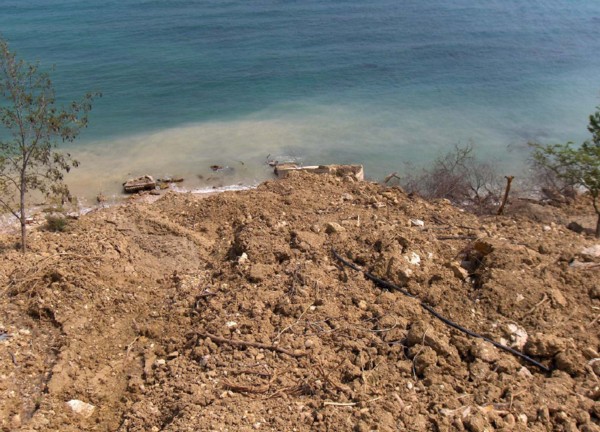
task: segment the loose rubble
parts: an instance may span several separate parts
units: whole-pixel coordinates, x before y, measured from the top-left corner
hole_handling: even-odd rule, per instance
[[[525,214],[479,217],[460,211],[445,201],[428,202],[397,189],[359,181],[352,175],[316,175],[293,171],[283,180],[266,182],[254,190],[204,197],[168,192],[154,203],[139,203],[97,210],[73,222],[69,232],[30,231],[31,252],[24,256],[13,250],[17,237],[0,236],[0,417],[0,430],[77,431],[186,431],[190,430],[335,431],[455,431],[600,431],[600,364],[598,267],[594,238],[565,229],[565,224]],[[548,373],[485,341],[455,331],[420,307],[420,300],[466,328],[526,353],[552,370]],[[331,255],[333,248],[358,267],[405,289],[413,298],[379,288],[360,273],[343,266]]]

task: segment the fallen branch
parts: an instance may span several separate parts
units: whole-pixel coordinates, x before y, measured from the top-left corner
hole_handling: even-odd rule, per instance
[[[477,236],[469,235],[459,235],[455,236],[443,236],[437,237],[437,240],[473,240],[477,239]]]
[[[386,184],[393,178],[397,178],[395,179],[401,180],[401,176],[400,178],[397,174],[397,172],[394,172],[386,176],[384,180],[384,184]]]
[[[325,406],[333,406],[350,407],[355,406],[360,404],[361,402],[340,402],[328,401],[324,401],[323,404]],[[370,403],[382,399],[382,397],[381,396],[366,401],[362,403]]]
[[[247,393],[260,394],[268,392],[270,388],[269,384],[262,385],[257,387],[253,387],[235,384],[230,382],[226,380],[222,380],[224,387],[228,390],[235,392]]]
[[[326,401],[322,404],[325,406],[339,406],[350,407],[358,405],[358,403],[356,402],[340,402]]]
[[[249,342],[240,340],[223,338],[209,333],[198,333],[198,336],[211,339],[213,342],[218,343],[226,344],[234,346],[252,347],[265,349],[278,352],[294,357],[302,357],[306,355],[306,353],[301,351],[292,351],[288,350],[275,346],[257,342]]]
[[[543,296],[541,300],[537,303],[525,314],[522,316],[525,317],[531,315],[536,309],[548,301],[549,299],[545,292],[544,294],[543,292]]]

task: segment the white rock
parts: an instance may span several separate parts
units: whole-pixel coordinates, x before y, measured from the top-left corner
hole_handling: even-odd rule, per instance
[[[238,259],[238,264],[243,264],[248,261],[248,256],[244,251]]]
[[[345,228],[343,227],[339,224],[335,222],[330,222],[326,224],[325,228],[325,232],[329,234],[336,233],[340,233],[345,231]]]
[[[593,258],[597,258],[600,257],[600,244],[597,244],[592,246],[585,248],[581,250],[581,255],[585,257]]]
[[[419,265],[421,261],[421,259],[419,255],[414,252],[412,252],[405,256],[405,258],[410,264],[415,265]]]
[[[532,378],[533,376],[533,375],[529,369],[524,366],[523,365],[517,373],[520,377],[527,378]]]
[[[424,227],[425,225],[424,221],[419,219],[411,219],[410,222],[411,226],[420,227]]]
[[[521,327],[513,323],[509,323],[506,327],[510,341],[509,340],[509,345],[514,348],[522,349],[526,342],[527,342],[528,336],[527,332]]]
[[[553,230],[551,229],[553,228],[548,225],[544,225],[543,227],[543,231],[547,232]]]
[[[82,416],[82,417],[87,418],[91,416],[95,410],[95,406],[77,399],[74,399],[67,402],[66,403],[71,409],[75,413]]]

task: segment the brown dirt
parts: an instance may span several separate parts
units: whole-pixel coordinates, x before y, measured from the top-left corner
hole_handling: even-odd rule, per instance
[[[568,209],[528,208],[504,217],[474,217],[444,202],[427,202],[392,188],[337,177],[296,174],[285,180],[268,182],[251,191],[221,194],[202,199],[189,194],[168,194],[154,203],[138,203],[101,210],[78,219],[67,233],[30,232],[31,252],[23,256],[14,250],[15,237],[0,236],[0,334],[11,336],[0,341],[0,429],[54,431],[201,431],[330,431],[463,430],[600,431],[599,259],[580,253],[598,240],[568,231],[562,223]],[[516,346],[553,370],[549,374],[485,342],[452,330],[421,308],[417,300],[378,288],[360,273],[338,265],[331,252],[332,246],[348,259],[376,275],[401,286],[453,320],[492,339]],[[65,402],[78,399],[96,407],[89,416],[74,413]],[[412,226],[411,219],[424,220],[424,227]],[[574,207],[584,217],[588,207]]]

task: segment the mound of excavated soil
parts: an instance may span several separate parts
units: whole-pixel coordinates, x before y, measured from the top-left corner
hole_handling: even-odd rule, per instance
[[[282,181],[267,182],[254,191],[218,194],[204,199],[188,194],[168,194],[153,204],[134,204],[97,211],[74,222],[69,233],[31,232],[31,252],[23,256],[12,249],[17,238],[2,236],[0,277],[0,427],[4,430],[80,431],[245,431],[336,431],[457,430],[600,431],[599,335],[600,295],[600,259],[594,256],[594,239],[551,224],[516,216],[477,218],[443,202],[430,203],[404,194],[401,190],[337,177],[295,174]],[[483,341],[451,329],[420,306],[420,299],[441,314],[475,332],[526,353],[550,372]],[[332,246],[347,260],[419,298],[382,290],[361,273],[339,264],[332,254]]]

